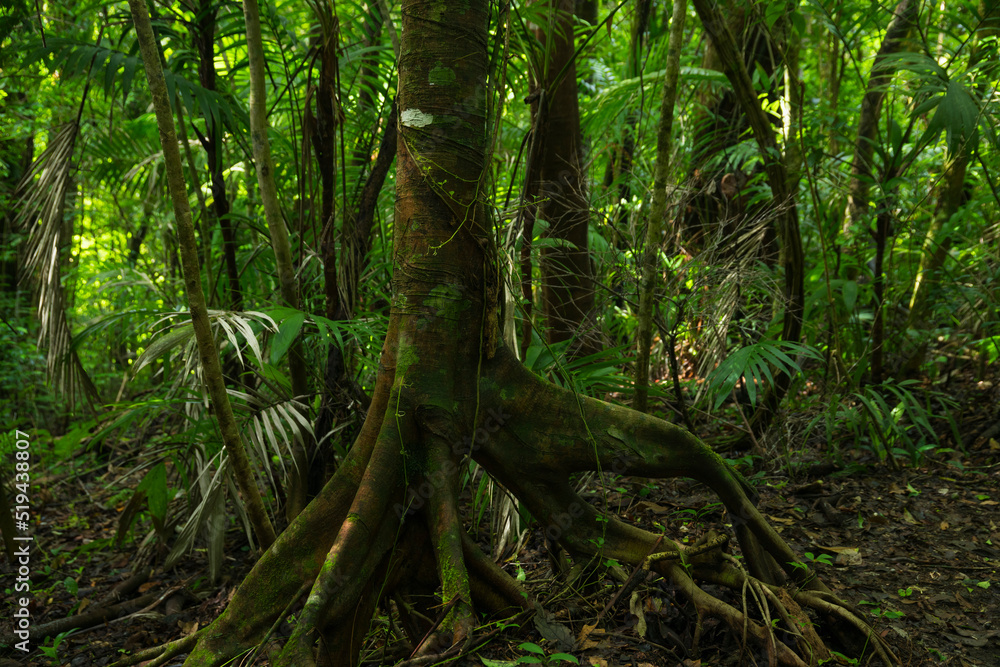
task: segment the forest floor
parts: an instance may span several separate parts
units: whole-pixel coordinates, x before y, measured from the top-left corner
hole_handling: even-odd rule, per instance
[[[964,406],[959,424],[965,447],[899,471],[861,459],[840,470],[820,461],[761,473],[755,479],[762,511],[794,549],[814,561],[819,574],[837,595],[857,606],[895,648],[904,665],[1000,666],[1000,437],[997,433],[1000,389],[994,382],[969,382],[956,395]],[[156,568],[148,579],[135,578],[136,538],[114,545],[120,516],[130,495],[108,485],[129,471],[130,459],[124,456],[89,472],[54,475],[39,484],[32,573],[34,629],[111,604],[116,586],[132,581],[121,597],[135,603],[125,616],[45,640],[44,648],[26,656],[0,644],[0,665],[66,665],[81,667],[109,665],[126,654],[181,637],[208,623],[220,612],[251,564],[242,534],[235,526],[228,532],[222,581],[209,583],[205,550],[197,550],[168,573]],[[621,584],[607,567],[596,567],[572,585],[553,577],[548,550],[536,533],[523,548],[506,559],[504,567],[523,580],[551,613],[498,635],[474,655],[448,663],[454,665],[510,666],[539,647],[550,656],[545,664],[559,665],[557,653],[568,653],[591,667],[641,667],[761,664],[759,652],[742,653],[740,640],[711,620],[704,625],[698,654],[689,653],[695,625],[691,609],[660,580],[645,581],[629,596],[606,609]],[[693,542],[706,527],[722,528],[728,520],[708,489],[688,480],[654,481],[620,478],[600,486],[593,478],[585,484],[585,495],[631,522],[680,541]],[[384,652],[387,623],[375,621],[366,665],[392,664]],[[6,601],[12,600],[13,569],[5,557],[0,563]],[[598,625],[584,637],[584,625]],[[806,448],[795,457],[811,458]]]

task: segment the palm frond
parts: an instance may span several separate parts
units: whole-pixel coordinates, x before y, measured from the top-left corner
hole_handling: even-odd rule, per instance
[[[49,142],[45,151],[35,160],[15,191],[14,204],[16,211],[13,225],[26,234],[27,240],[21,280],[30,279],[36,295],[39,324],[38,345],[46,349],[49,378],[55,391],[65,396],[71,405],[81,390],[88,399],[97,399],[97,391],[84,369],[72,345],[73,336],[66,315],[66,295],[62,285],[61,260],[66,242],[65,205],[73,185],[74,166],[72,161],[76,140],[79,135],[79,123],[74,120],[63,125]]]

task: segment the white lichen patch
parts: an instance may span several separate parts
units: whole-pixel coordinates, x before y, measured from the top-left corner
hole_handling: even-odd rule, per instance
[[[431,124],[434,118],[433,115],[427,114],[417,109],[406,109],[401,114],[401,121],[404,126],[417,128],[421,128]]]

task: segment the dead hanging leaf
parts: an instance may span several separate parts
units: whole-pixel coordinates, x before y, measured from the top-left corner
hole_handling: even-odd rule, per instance
[[[647,626],[645,618],[644,607],[643,601],[638,591],[634,591],[631,596],[629,605],[631,613],[637,618],[636,631],[640,637],[644,639],[647,631]]]

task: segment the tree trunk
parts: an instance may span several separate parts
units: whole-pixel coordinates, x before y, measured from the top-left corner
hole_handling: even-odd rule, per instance
[[[730,157],[730,152],[743,138],[749,124],[745,109],[734,90],[719,91],[717,87],[703,87],[692,122],[694,137],[688,180],[692,193],[681,208],[683,215],[679,237],[686,248],[696,250],[718,246],[722,254],[732,256],[728,241],[739,237],[740,230],[753,215],[746,210],[745,199],[738,196],[748,176],[743,171],[744,163]],[[733,48],[724,54],[712,33],[707,34],[701,68],[723,72],[736,64],[726,58],[737,57],[749,72],[763,70],[770,78],[781,65],[780,55],[784,48],[781,39],[786,21],[780,18],[771,29],[767,29],[762,17],[752,4],[741,0],[723,0],[715,5],[733,41]],[[772,232],[765,239],[765,254],[774,241]],[[728,175],[730,180],[735,177],[738,188],[722,182]],[[768,115],[768,122],[777,126],[778,118]],[[776,86],[772,85],[768,96],[775,98]],[[716,166],[708,166],[714,159]]]
[[[269,547],[275,541],[275,534],[262,502],[225,387],[217,348],[212,334],[201,280],[197,249],[178,144],[158,52],[145,0],[129,0],[130,7],[152,96],[166,169],[169,190],[177,224],[185,286],[205,380],[218,421],[223,441],[233,466],[235,480],[243,497],[254,532],[263,549]]]
[[[229,216],[230,208],[223,171],[221,148],[222,126],[210,117],[206,117],[206,133],[198,135],[206,154],[211,183],[213,212],[219,224],[223,242],[223,254],[228,285],[228,307],[235,311],[243,311],[243,299],[236,256],[236,239],[234,226]],[[199,83],[207,90],[216,91],[215,55],[214,51],[216,16],[219,5],[209,0],[202,0],[194,30],[194,41],[199,54]],[[204,241],[210,247],[210,238]]]
[[[872,180],[872,162],[876,147],[878,123],[882,104],[889,84],[897,68],[889,57],[901,49],[917,15],[918,3],[913,0],[900,0],[894,11],[894,16],[887,29],[881,46],[873,64],[858,120],[858,128],[850,179],[844,232],[857,228],[869,214],[869,193]],[[857,275],[857,267],[848,267],[848,275],[853,278]]]
[[[7,172],[0,177],[0,220],[0,246],[8,249],[13,247],[13,236],[16,228],[15,221],[17,217],[14,204],[18,185],[24,175],[30,169],[34,155],[34,133],[20,141],[6,137],[0,139],[0,161],[7,165]],[[5,253],[0,254],[0,294],[13,300],[18,291],[18,269],[21,259],[21,253]],[[10,91],[6,100],[0,100],[0,113],[11,114],[10,103],[24,104],[28,96],[22,92]]]
[[[658,270],[658,255],[663,242],[667,209],[667,181],[670,173],[672,146],[673,111],[676,96],[680,65],[680,54],[687,4],[686,0],[674,0],[669,37],[666,71],[664,78],[657,139],[657,149],[652,202],[650,210],[641,268],[637,341],[637,354],[633,408],[641,412],[647,412],[650,349],[652,342],[652,319]],[[671,342],[664,340],[665,346]]]
[[[254,567],[221,617],[202,632],[186,666],[222,665],[260,642],[276,620],[286,615],[305,585],[312,588],[291,635],[272,665],[313,666],[316,641],[335,665],[356,665],[361,642],[380,597],[394,596],[402,622],[416,639],[415,653],[455,657],[472,637],[475,609],[497,612],[531,608],[518,583],[493,564],[466,535],[459,511],[459,478],[470,455],[526,505],[548,537],[582,559],[596,555],[650,568],[669,578],[701,614],[719,617],[737,633],[767,647],[778,664],[803,667],[807,660],[829,658],[829,652],[796,610],[800,604],[848,618],[889,665],[898,663],[881,640],[828,591],[795,556],[749,501],[749,488],[727,464],[690,433],[649,416],[560,389],[526,370],[501,342],[498,315],[500,285],[487,200],[486,128],[487,2],[407,0],[402,5],[403,31],[399,73],[399,132],[392,310],[371,408],[358,439],[332,479]],[[789,621],[790,645],[777,640],[768,623],[755,620],[697,587],[693,575],[743,592],[750,585],[761,600],[774,590],[724,562],[725,537],[688,549],[602,514],[575,492],[570,475],[587,469],[642,476],[691,476],[711,486],[731,512],[749,571],[787,577],[796,583],[774,614]],[[440,605],[424,604],[423,613],[437,618],[431,625],[408,613],[407,593],[432,591],[440,585]]]
[[[378,197],[396,154],[398,111],[394,101],[387,119],[375,162],[362,188],[355,207],[348,215],[341,235],[340,262],[338,269],[339,293],[331,319],[338,320],[350,319],[353,315],[358,295],[359,280],[372,244],[372,231]],[[327,355],[323,394],[315,431],[318,439],[322,441],[333,426],[335,420],[348,417],[352,403],[359,402],[367,408],[368,398],[351,377],[344,351],[336,345],[331,345]],[[314,466],[309,491],[314,495],[320,489],[335,466],[331,443],[327,442],[318,450],[319,464]],[[349,432],[344,434],[352,439],[357,432]]]
[[[622,131],[620,142],[608,164],[605,176],[604,187],[611,187],[614,181],[618,181],[617,204],[613,224],[618,225],[626,209],[624,202],[631,200],[631,181],[636,141],[635,133],[640,117],[641,110],[630,106],[626,114],[625,126]],[[626,64],[625,78],[638,78],[642,72],[643,54],[646,44],[652,1],[648,0],[637,0],[635,8],[631,36],[631,45]]]
[[[398,115],[396,103],[393,99],[383,130],[376,156],[366,179],[351,198],[351,209],[347,211],[346,196],[340,241],[339,264],[336,255],[333,192],[335,184],[330,174],[329,216],[324,212],[323,250],[326,287],[326,316],[333,320],[347,320],[353,316],[357,303],[359,282],[372,242],[372,231],[378,197],[396,153]],[[351,419],[353,405],[359,403],[367,407],[368,398],[351,376],[346,352],[337,345],[330,345],[327,355],[323,393],[315,431],[322,444],[317,452],[318,461],[312,467],[309,488],[312,495],[317,494],[335,467],[334,443],[324,439],[336,421]],[[332,126],[332,122],[323,120],[324,113],[322,100],[329,95],[339,96],[336,80],[335,42],[329,41],[323,45],[322,68],[330,74],[321,74],[320,100],[317,104],[317,134],[315,143],[321,140],[320,133],[324,125]],[[361,82],[355,119],[362,124],[378,120],[377,108],[366,81],[377,77],[371,57],[365,57],[359,76]],[[353,165],[363,175],[365,165],[371,162],[373,134],[360,136],[352,152]],[[370,23],[366,23],[365,45],[369,47],[376,43],[384,21],[381,8],[375,3],[369,6]],[[316,146],[317,158],[322,164],[321,152],[329,153],[331,162],[335,144],[332,129],[329,139],[322,139],[329,147]],[[353,439],[358,434],[353,424],[342,432],[340,438]],[[324,176],[323,211],[327,208],[326,180]]]
[[[724,70],[733,87],[735,96],[745,114],[761,153],[764,157],[764,167],[771,190],[781,247],[781,261],[785,282],[784,288],[785,306],[782,325],[782,340],[795,343],[799,341],[805,304],[803,250],[800,232],[795,192],[789,190],[790,179],[784,158],[778,148],[774,132],[759,102],[743,60],[736,49],[735,40],[713,0],[694,0],[694,5],[725,66]],[[751,432],[758,434],[766,430],[776,413],[781,400],[790,386],[792,378],[788,373],[779,373],[765,391],[760,405],[750,420]]]
[[[264,60],[259,10],[256,0],[244,0],[244,6],[250,78],[250,94],[249,111],[253,151],[258,182],[267,225],[269,229],[282,300],[287,307],[297,310],[299,306],[298,288],[293,265],[288,231],[281,210],[273,174],[274,170],[267,131]],[[292,444],[293,466],[289,472],[289,481],[286,496],[286,516],[293,518],[304,508],[307,501],[307,479],[312,447],[297,436]],[[293,398],[305,400],[309,391],[306,367],[303,355],[301,337],[297,336],[288,349],[289,367]]]
[[[573,0],[548,0],[548,28],[539,31],[538,37],[546,47],[543,70],[540,82],[547,108],[544,127],[545,143],[540,166],[539,217],[550,225],[544,236],[556,242],[542,248],[541,258],[543,303],[550,344],[576,337],[584,350],[597,351],[593,333],[582,330],[594,304],[593,270],[588,249],[589,203],[581,158],[581,142],[573,31]]]
[[[931,301],[929,295],[935,274],[943,267],[950,245],[947,226],[952,216],[959,211],[966,198],[965,178],[968,165],[971,158],[971,151],[967,145],[946,163],[942,179],[935,214],[924,240],[919,268],[914,283],[913,292],[909,306],[910,310],[906,324],[907,328],[922,328]]]

